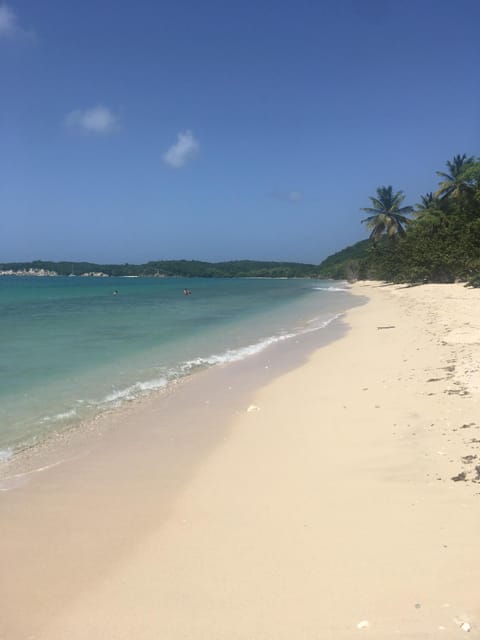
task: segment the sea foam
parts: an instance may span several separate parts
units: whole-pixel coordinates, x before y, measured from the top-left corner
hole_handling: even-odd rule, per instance
[[[40,424],[50,423],[61,422],[77,417],[77,413],[75,409],[74,409],[59,413],[49,416],[45,416],[39,420]]]
[[[313,290],[325,291],[334,292],[345,292],[350,290],[347,288],[328,286],[330,287],[313,287]]]
[[[123,389],[117,389],[103,398],[103,399],[99,404],[103,405],[108,404],[117,404],[120,402],[134,399],[149,392],[158,390],[164,388],[168,383],[168,379],[163,377],[136,383]]]
[[[9,460],[12,456],[13,455],[13,451],[10,449],[6,449],[4,450],[0,450],[0,464],[5,462]]]

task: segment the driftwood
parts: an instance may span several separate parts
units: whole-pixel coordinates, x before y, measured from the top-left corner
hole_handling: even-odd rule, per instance
[[[390,329],[397,328],[393,325],[389,326],[378,326],[377,329],[379,330],[386,329]]]

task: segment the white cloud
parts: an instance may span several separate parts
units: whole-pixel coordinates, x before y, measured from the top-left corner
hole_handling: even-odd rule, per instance
[[[110,109],[101,105],[92,108],[83,110],[75,110],[71,112],[66,116],[65,121],[66,126],[98,134],[107,134],[112,133],[119,128],[119,120]]]
[[[17,20],[15,13],[11,10],[7,4],[0,4],[0,38],[4,37],[6,38],[13,37],[23,32],[18,25]]]
[[[303,200],[303,194],[302,192],[293,190],[294,191],[291,191],[287,192],[286,197],[289,202],[298,202],[302,200]]]
[[[0,3],[0,40],[13,40],[27,42],[35,42],[36,38],[35,33],[31,30],[26,30],[19,25],[15,12],[5,3]]]
[[[284,201],[292,203],[296,203],[302,201],[304,197],[303,191],[293,190],[288,191],[275,191],[271,193],[272,197]]]
[[[170,147],[163,155],[164,162],[173,168],[181,168],[198,154],[200,147],[199,142],[194,137],[191,131],[188,130],[177,134],[177,142]]]

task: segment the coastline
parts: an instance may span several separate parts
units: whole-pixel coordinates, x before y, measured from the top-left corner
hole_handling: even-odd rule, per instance
[[[318,282],[317,287],[306,279],[275,282],[247,282],[240,279],[203,279],[196,282],[195,296],[185,299],[182,289],[185,281],[147,279],[123,286],[83,279],[62,278],[56,284],[47,278],[40,284],[31,278],[24,281],[11,282],[2,296],[2,330],[12,338],[3,342],[0,378],[0,462],[6,461],[21,450],[37,446],[49,437],[88,423],[98,415],[115,409],[155,390],[165,390],[182,378],[214,365],[246,358],[276,342],[318,328],[349,306],[349,293],[329,293],[329,283]]]
[[[178,402],[188,402],[190,385],[195,385],[198,376],[206,376],[212,389],[222,388],[224,372],[233,376],[236,382],[235,395],[245,396],[274,377],[294,366],[308,353],[343,333],[342,316],[349,307],[364,303],[362,297],[352,296],[342,311],[327,312],[326,319],[321,321],[317,318],[303,326],[283,333],[276,332],[266,337],[259,338],[256,342],[180,362],[161,377],[162,384],[156,379],[133,383],[129,386],[109,391],[108,396],[116,400],[109,406],[103,406],[106,402],[98,403],[97,414],[53,431],[42,433],[36,438],[27,440],[15,448],[0,449],[0,454],[4,454],[0,459],[0,492],[17,487],[17,479],[26,477],[85,454],[107,432],[113,430],[130,431],[138,413],[160,409],[172,394],[183,394]],[[132,395],[131,390],[138,387],[146,390]],[[336,291],[348,291],[346,287],[329,289]],[[217,373],[211,371],[218,368],[222,371]]]
[[[154,400],[128,410],[121,418],[141,429],[110,429],[87,443],[76,459],[48,470],[31,483],[2,494],[2,553],[6,582],[0,586],[0,597],[5,606],[0,638],[135,638],[349,638],[365,633],[374,638],[463,637],[462,623],[478,629],[480,614],[477,596],[480,566],[476,559],[479,491],[475,469],[480,457],[479,368],[476,364],[480,329],[474,322],[480,308],[480,294],[456,285],[428,285],[410,289],[369,283],[354,286],[353,293],[369,296],[369,303],[349,310],[334,339],[318,348],[312,336],[284,344],[228,369],[214,368],[164,399],[161,420]],[[184,427],[175,437],[163,427],[181,410]],[[465,480],[451,480],[465,472]]]

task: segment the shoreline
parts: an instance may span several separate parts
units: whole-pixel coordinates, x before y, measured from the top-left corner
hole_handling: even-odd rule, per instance
[[[412,289],[368,283],[352,287],[355,294],[369,296],[369,303],[348,310],[335,338],[315,348],[312,336],[261,354],[227,369],[213,368],[166,399],[161,416],[145,404],[141,418],[136,406],[125,419],[141,425],[139,430],[107,430],[98,440],[100,447],[63,466],[53,467],[30,484],[2,494],[1,513],[5,523],[1,544],[8,584],[0,585],[0,598],[7,605],[0,636],[13,640],[34,636],[40,640],[97,638],[248,639],[353,638],[364,632],[373,638],[463,638],[462,624],[478,630],[480,611],[477,598],[480,565],[476,558],[480,489],[474,470],[480,462],[480,428],[478,419],[480,327],[474,323],[480,309],[480,294],[454,285],[429,285]],[[184,427],[173,440],[164,425],[181,411]],[[211,384],[216,375],[223,386]],[[465,473],[465,481],[451,479]]]
[[[303,344],[302,353],[315,349],[331,340],[335,340],[338,333],[342,331],[341,324],[345,311],[337,313],[312,329],[304,327],[296,333],[274,335],[260,340],[256,343],[241,347],[219,354],[212,354],[202,359],[210,363],[179,376],[168,379],[164,386],[152,387],[137,395],[130,397],[127,389],[114,393],[119,396],[118,404],[104,409],[99,408],[98,413],[60,429],[41,434],[37,442],[28,441],[15,447],[6,445],[0,452],[6,455],[0,458],[0,492],[10,489],[9,481],[20,476],[27,476],[54,466],[78,455],[78,450],[92,445],[107,431],[120,428],[123,422],[149,407],[161,406],[172,394],[183,393],[188,394],[188,386],[195,383],[197,376],[209,375],[210,371],[219,368],[226,370],[238,368],[258,368],[258,362],[272,362],[278,365],[276,373],[293,365],[290,361],[288,354],[295,350],[300,352],[298,347],[292,348],[292,344]],[[263,384],[268,378],[273,378],[275,373],[267,370],[270,365],[265,364],[265,373],[269,373],[257,382]],[[352,296],[351,306],[363,303]],[[186,362],[177,364],[178,371],[182,370]],[[253,386],[249,385],[252,394]],[[143,384],[138,382],[132,386]]]
[[[51,375],[44,383],[45,353],[36,353],[33,345],[32,379],[21,374],[18,365],[28,354],[9,361],[8,349],[3,375],[5,380],[2,433],[0,448],[0,476],[3,464],[19,452],[45,446],[44,441],[62,439],[62,435],[79,428],[89,429],[99,415],[110,413],[159,391],[160,395],[182,379],[217,364],[225,364],[251,356],[275,343],[311,330],[322,329],[350,305],[344,300],[350,295],[326,294],[327,308],[311,286],[305,286],[292,289],[301,296],[283,302],[274,296],[274,313],[268,304],[240,320],[236,335],[230,335],[229,322],[228,311],[221,309],[226,318],[217,333],[208,328],[208,317],[197,344],[185,331],[171,341],[168,327],[151,322],[139,327],[135,317],[131,317],[131,295],[136,292],[135,288],[126,291],[120,311],[126,315],[124,335],[151,336],[150,342],[143,338],[134,342],[135,348],[125,349],[117,348],[116,343],[130,344],[128,339],[120,340],[122,328],[118,326],[118,312],[114,314],[113,345],[103,336],[108,330],[103,317],[105,303],[109,311],[113,297],[99,298],[96,323],[91,335],[78,327],[79,339],[87,352],[99,350],[106,358],[83,358],[74,350],[71,358],[65,357],[65,362],[76,362],[78,367],[69,368],[70,373],[62,377]],[[202,299],[190,313],[172,292],[171,283],[161,297],[148,291],[147,300],[172,299],[171,322],[188,323],[196,313],[201,319]],[[47,331],[45,349],[54,353],[60,351]],[[65,363],[58,357],[50,363],[52,371],[61,370]],[[67,353],[74,338],[61,342]],[[258,330],[252,322],[256,312],[259,319]],[[83,292],[90,293],[97,290],[87,286]],[[168,336],[167,340],[157,339],[162,332]],[[9,396],[10,381],[15,392]],[[119,298],[113,298],[115,310]],[[81,304],[82,312],[89,306]],[[193,336],[198,327],[192,326]],[[154,311],[161,313],[161,305]],[[57,313],[55,302],[52,312]],[[17,392],[14,385],[19,380]]]

